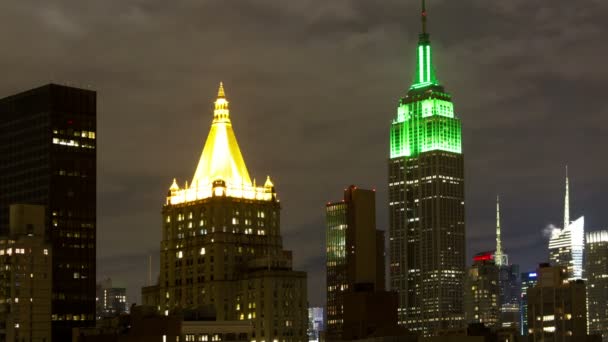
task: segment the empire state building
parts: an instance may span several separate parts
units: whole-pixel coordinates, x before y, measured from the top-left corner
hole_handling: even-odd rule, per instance
[[[465,233],[464,160],[462,152],[461,123],[455,112],[451,96],[437,79],[433,63],[430,36],[427,31],[427,12],[423,1],[421,14],[422,28],[416,52],[417,63],[413,82],[406,94],[399,102],[397,113],[390,127],[389,194],[390,278],[391,289],[399,294],[398,320],[401,325],[425,336],[435,335],[438,330],[460,327],[463,320],[463,285],[465,269]]]

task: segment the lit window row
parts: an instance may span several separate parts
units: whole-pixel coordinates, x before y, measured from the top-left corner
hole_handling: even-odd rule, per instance
[[[76,140],[67,139],[59,138],[53,138],[53,144],[71,147],[80,147],[84,148],[95,149],[95,145],[90,144],[86,143],[82,143]]]

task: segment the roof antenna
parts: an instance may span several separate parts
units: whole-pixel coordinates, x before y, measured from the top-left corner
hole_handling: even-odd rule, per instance
[[[426,4],[426,0],[422,0],[422,10],[421,14],[422,26],[422,34],[427,34],[427,17]]]

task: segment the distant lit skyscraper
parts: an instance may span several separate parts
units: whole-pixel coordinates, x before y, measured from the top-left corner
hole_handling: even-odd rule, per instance
[[[496,211],[496,250],[494,254],[494,259],[499,271],[499,300],[500,312],[499,321],[501,327],[514,327],[519,331],[520,319],[520,305],[518,276],[519,270],[519,265],[514,265],[509,263],[508,255],[503,252],[501,235],[500,206],[499,198],[497,196]]]
[[[570,222],[569,209],[569,181],[567,173],[566,175],[565,199],[564,212],[564,228],[560,229],[555,229],[552,231],[549,243],[549,258],[552,264],[555,265],[566,267],[568,272],[568,279],[573,280],[578,279],[582,279],[583,275],[584,235],[584,217],[581,217],[574,222]]]
[[[129,312],[129,308],[126,295],[126,288],[113,286],[112,280],[109,278],[104,280],[97,285],[97,306],[96,310],[98,319],[101,318],[118,316],[118,315]]]
[[[492,328],[498,327],[500,318],[499,285],[499,266],[495,264],[492,252],[486,252],[475,255],[473,259],[474,263],[468,270],[465,282],[464,302],[465,312],[465,319],[467,324],[482,323],[486,326]]]
[[[312,341],[317,342],[320,340],[320,336],[321,332],[325,330],[324,317],[324,307],[308,307],[308,318],[309,322],[308,329],[308,341]]]
[[[437,80],[432,61],[432,49],[426,27],[427,14],[423,0],[422,23],[422,32],[419,37],[417,52],[417,62],[414,80],[406,95],[400,100],[396,117],[391,124],[390,136],[389,185],[390,286],[399,295],[398,319],[400,324],[412,331],[428,336],[435,335],[438,330],[460,327],[464,319],[463,296],[463,283],[465,276],[465,227],[464,166],[461,137],[461,121],[455,114],[451,96]]]
[[[538,274],[535,270],[534,272],[521,273],[521,298],[520,302],[521,308],[520,312],[521,316],[520,324],[521,330],[521,336],[528,336],[528,298],[527,294],[529,289],[536,286],[538,278]]]
[[[603,341],[608,342],[608,230],[587,233],[586,238],[586,243],[585,274],[587,290],[588,314],[588,323],[589,333],[594,334],[603,334]]]
[[[197,167],[191,182],[180,187],[175,179],[169,190],[163,207],[159,301],[160,310],[169,313],[181,309],[202,309],[213,313],[218,321],[250,321],[254,329],[249,341],[301,341],[307,339],[308,318],[307,310],[306,273],[292,270],[292,253],[283,249],[280,227],[280,205],[274,185],[268,176],[263,186],[258,186],[250,177],[236,138],[229,113],[229,104],[222,84],[220,84],[211,126]],[[145,292],[155,289],[149,286]]]
[[[38,88],[0,99],[0,234],[7,234],[9,229],[9,205],[14,204],[36,204],[45,206],[45,237],[51,243],[53,252],[52,273],[52,341],[71,341],[72,327],[86,327],[95,325],[96,246],[96,91],[50,84]]]
[[[326,205],[327,281],[327,335],[329,340],[337,340],[342,339],[344,317],[345,295],[349,292],[354,292],[356,284],[370,284],[372,291],[383,291],[385,287],[384,266],[384,232],[376,230],[375,213],[375,191],[362,189],[351,186],[344,191],[344,198],[341,202],[330,203]]]

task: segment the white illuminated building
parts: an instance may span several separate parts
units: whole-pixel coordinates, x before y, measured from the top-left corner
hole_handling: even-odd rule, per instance
[[[566,267],[568,271],[568,276],[569,280],[583,279],[583,259],[585,242],[584,219],[584,215],[574,221],[570,222],[569,215],[569,184],[568,177],[566,174],[565,208],[564,209],[564,228],[561,229],[557,228],[552,231],[549,243],[549,257],[552,264]]]

